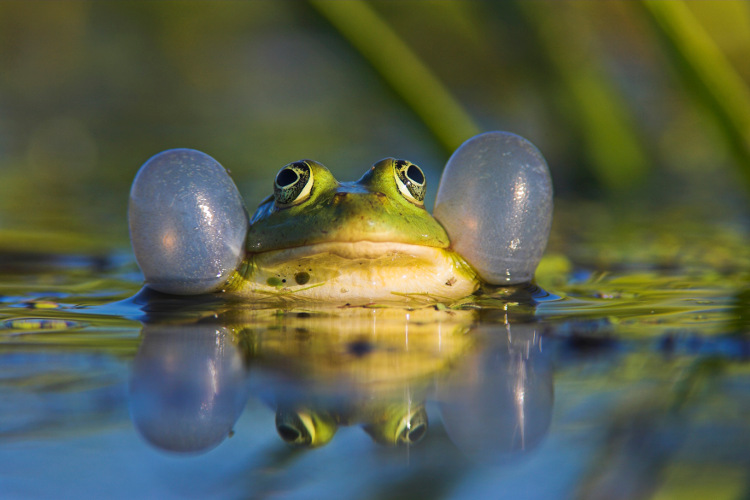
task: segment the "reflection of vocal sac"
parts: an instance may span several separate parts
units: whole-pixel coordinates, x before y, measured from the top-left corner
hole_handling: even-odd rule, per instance
[[[440,387],[438,396],[443,421],[449,437],[468,457],[482,462],[503,460],[516,453],[528,451],[536,447],[549,430],[553,404],[553,377],[550,361],[541,348],[541,337],[534,331],[534,325],[512,324],[500,328],[494,327],[475,331],[487,344],[462,360],[456,370],[449,373],[446,381]]]
[[[143,340],[135,359],[130,387],[130,403],[131,417],[140,434],[155,447],[172,452],[205,452],[218,445],[229,435],[246,402],[245,373],[240,352],[233,341],[231,332],[224,327],[213,324],[172,325],[146,324],[143,329]]]

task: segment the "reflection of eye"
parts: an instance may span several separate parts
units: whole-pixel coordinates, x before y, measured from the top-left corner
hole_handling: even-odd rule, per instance
[[[419,442],[424,436],[426,432],[427,428],[426,423],[421,423],[407,430],[402,438],[403,441],[412,444]]]
[[[394,166],[394,174],[398,188],[402,195],[410,201],[418,205],[422,205],[425,196],[426,184],[426,180],[423,171],[417,165],[405,160],[396,160]]]
[[[300,429],[292,426],[288,424],[281,424],[276,428],[279,434],[285,442],[294,443],[298,441],[303,441],[305,440]]]
[[[276,428],[279,435],[287,444],[300,447],[318,447],[326,444],[331,440],[337,429],[337,425],[329,414],[312,412],[307,410],[289,411],[278,409],[276,416]]]
[[[415,444],[425,437],[428,426],[427,414],[423,406],[402,421],[402,428],[398,437],[399,441],[408,444]]]
[[[281,206],[288,206],[302,202],[309,197],[313,182],[313,176],[312,171],[307,161],[303,160],[286,165],[277,173],[274,183],[274,197],[277,204]]]
[[[310,430],[314,430],[311,424],[309,429],[297,414],[283,412],[285,413],[278,413],[276,419],[276,424],[277,432],[284,441],[289,444],[299,446],[309,446],[313,440]]]

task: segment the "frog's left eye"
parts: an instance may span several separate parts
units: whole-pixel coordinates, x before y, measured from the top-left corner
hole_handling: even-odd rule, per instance
[[[277,173],[274,183],[274,198],[277,204],[281,206],[288,206],[302,202],[309,197],[313,183],[313,173],[308,163],[304,160],[289,164],[284,167]]]
[[[417,165],[405,160],[396,160],[394,167],[394,174],[396,182],[400,192],[410,201],[418,205],[423,205],[426,187],[426,179],[424,173]]]

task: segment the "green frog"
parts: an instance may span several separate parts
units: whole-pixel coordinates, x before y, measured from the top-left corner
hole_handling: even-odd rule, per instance
[[[129,209],[130,232],[136,258],[150,288],[169,294],[225,293],[254,302],[267,300],[360,303],[420,300],[450,302],[473,293],[481,284],[510,285],[531,281],[547,240],[551,218],[551,184],[548,168],[541,154],[527,140],[505,132],[489,132],[469,140],[454,153],[443,172],[433,217],[424,207],[427,179],[421,168],[407,160],[388,158],[378,161],[356,182],[338,182],[326,167],[312,160],[299,160],[282,167],[273,181],[273,194],[261,202],[255,214],[249,219],[239,192],[224,168],[213,158],[196,150],[178,149],[161,152],[142,165],[131,190]]]
[[[417,295],[451,300],[471,294],[477,286],[476,273],[461,257],[450,249],[450,241],[445,230],[424,208],[426,180],[423,171],[412,162],[387,158],[376,163],[356,182],[339,183],[323,164],[308,160],[294,162],[282,168],[274,180],[274,193],[262,202],[251,220],[247,238],[245,263],[226,289],[252,299],[290,294],[300,298],[318,300],[357,301],[361,300],[386,301],[400,296]]]

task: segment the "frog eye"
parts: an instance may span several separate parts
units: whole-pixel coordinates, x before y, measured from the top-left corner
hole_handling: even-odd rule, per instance
[[[281,206],[288,206],[302,202],[309,197],[313,182],[313,176],[312,171],[308,163],[303,160],[286,165],[277,173],[274,183],[274,197],[277,204]]]
[[[425,196],[426,184],[426,179],[424,173],[417,165],[405,160],[395,160],[394,173],[396,182],[400,192],[410,201],[418,205],[423,205],[423,201]]]
[[[327,444],[333,437],[337,430],[337,425],[334,419],[328,413],[311,411],[307,409],[291,410],[279,408],[276,415],[276,426],[278,434],[288,444],[297,447],[317,447]]]
[[[420,404],[412,408],[407,408],[397,405],[390,408],[384,418],[380,417],[368,425],[362,427],[377,443],[388,445],[412,445],[422,440],[428,431],[428,418],[424,406]]]
[[[425,435],[427,431],[428,423],[427,415],[425,409],[422,407],[405,418],[400,423],[400,427],[398,430],[398,442],[411,445],[420,441]]]

